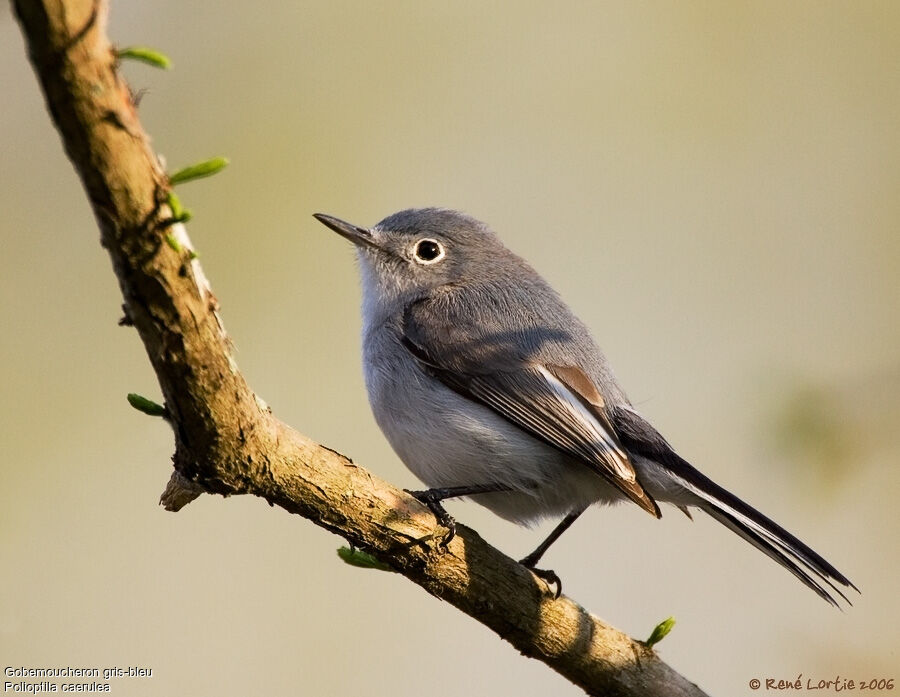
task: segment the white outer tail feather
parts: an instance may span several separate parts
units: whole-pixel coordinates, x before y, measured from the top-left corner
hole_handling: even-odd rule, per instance
[[[788,570],[825,600],[836,607],[840,607],[835,599],[823,586],[819,579],[846,602],[852,604],[845,594],[833,584],[831,574],[813,559],[809,555],[804,548],[799,548],[773,531],[709,493],[675,474],[669,473],[677,482],[700,499],[698,505],[702,510],[763,552]]]

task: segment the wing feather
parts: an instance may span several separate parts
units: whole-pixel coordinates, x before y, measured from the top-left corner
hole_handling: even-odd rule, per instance
[[[495,370],[488,373],[472,373],[443,365],[424,347],[405,334],[401,342],[429,373],[451,389],[490,408],[527,432],[554,447],[581,460],[619,489],[629,498],[656,517],[660,517],[659,507],[639,483],[633,466],[626,452],[619,442],[603,408],[602,397],[587,377],[578,368],[547,366],[536,363],[524,363],[509,370]],[[575,389],[569,382],[577,383],[582,390]],[[578,381],[570,378],[577,373]],[[590,390],[584,390],[585,384],[590,385]]]

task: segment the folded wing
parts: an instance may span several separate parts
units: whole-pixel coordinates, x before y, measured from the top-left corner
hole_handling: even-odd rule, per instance
[[[582,461],[645,510],[659,518],[660,512],[656,502],[646,493],[638,480],[632,464],[609,422],[602,396],[583,371],[573,366],[555,366],[522,360],[511,354],[506,365],[493,353],[493,371],[467,371],[457,359],[452,366],[438,358],[435,351],[425,344],[423,332],[416,331],[412,318],[407,314],[402,342],[427,372],[458,393],[486,406],[540,440]]]

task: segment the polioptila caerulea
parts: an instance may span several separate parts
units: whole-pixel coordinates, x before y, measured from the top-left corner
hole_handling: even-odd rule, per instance
[[[366,229],[320,213],[315,218],[356,245],[363,284],[363,361],[366,384],[375,419],[399,457],[430,489],[411,493],[428,506],[453,537],[454,521],[440,503],[447,498],[468,496],[502,517],[524,525],[550,515],[563,518],[547,539],[521,562],[543,579],[560,584],[554,572],[535,568],[541,556],[590,504],[629,500],[656,517],[661,517],[658,501],[673,504],[689,516],[691,507],[703,510],[784,566],[826,601],[838,606],[829,589],[847,600],[838,586],[856,588],[844,575],[797,538],[692,467],[633,408],[584,324],[576,318],[556,293],[525,261],[508,250],[485,224],[460,213],[440,208],[403,210]]]

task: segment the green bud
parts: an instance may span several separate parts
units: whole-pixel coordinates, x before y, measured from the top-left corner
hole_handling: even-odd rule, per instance
[[[151,416],[166,417],[167,411],[165,407],[136,393],[128,393],[127,398],[130,405],[135,409]]]
[[[229,160],[224,157],[217,157],[206,161],[189,166],[177,171],[169,176],[169,183],[173,186],[187,182],[196,179],[211,176],[218,173],[229,164]]]
[[[171,190],[167,195],[167,202],[174,218],[179,219],[184,211],[179,197]]]
[[[172,220],[175,222],[179,222],[183,223],[188,222],[192,217],[191,210],[183,208],[179,198],[173,191],[169,191],[167,195],[167,203],[172,213]]]
[[[649,637],[644,643],[648,648],[653,646],[667,636],[675,624],[675,617],[669,617],[661,622],[654,628]]]
[[[182,246],[174,236],[169,232],[165,237],[167,244],[175,251],[180,253],[182,250]]]
[[[170,59],[165,55],[157,50],[146,47],[136,46],[117,50],[117,55],[119,59],[132,59],[137,60],[158,68],[165,69],[169,69],[172,64]]]
[[[346,546],[341,546],[337,551],[338,556],[346,563],[352,566],[392,572],[395,571],[390,566],[380,561],[370,554],[358,549],[354,549]]]

